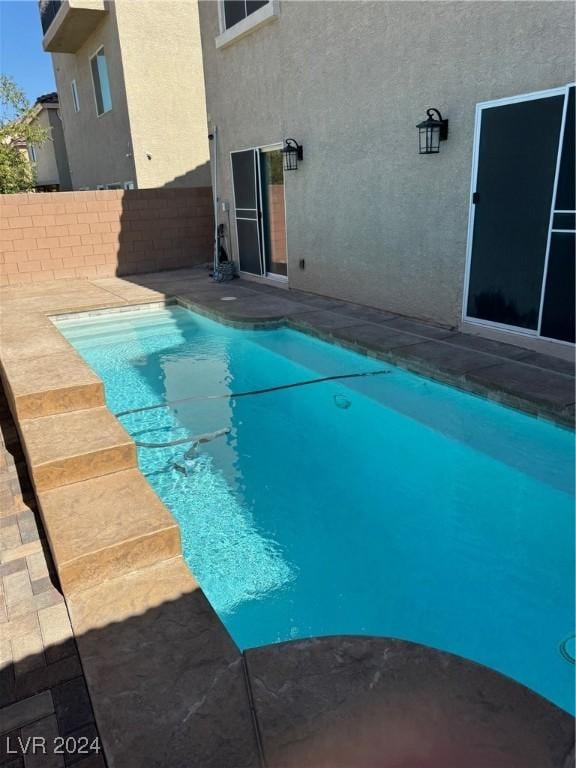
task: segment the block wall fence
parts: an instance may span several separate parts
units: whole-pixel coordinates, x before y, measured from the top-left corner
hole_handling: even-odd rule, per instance
[[[68,278],[92,278],[181,268],[210,261],[212,257],[213,231],[212,193],[209,187],[183,189],[110,190],[0,195],[0,285],[13,285]]]

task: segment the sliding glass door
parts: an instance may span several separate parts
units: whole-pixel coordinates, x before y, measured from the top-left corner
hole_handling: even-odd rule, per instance
[[[464,319],[564,341],[574,341],[574,152],[573,109],[574,87],[480,105],[477,114],[475,157],[476,165],[473,192]]]
[[[555,197],[543,298],[540,330],[542,336],[574,343],[576,322],[575,311],[576,200],[575,121],[575,87],[569,89],[561,153]]]
[[[231,153],[237,235],[238,255],[241,270],[252,274],[263,275],[260,191],[259,186],[258,154],[256,150],[250,149]]]
[[[287,259],[283,156],[280,145],[231,152],[231,157],[237,233],[238,257],[241,271],[256,275],[285,280],[287,276]]]
[[[261,188],[262,192],[266,275],[272,277],[287,277],[287,259],[284,184],[283,154],[280,148],[265,150],[260,150]]]

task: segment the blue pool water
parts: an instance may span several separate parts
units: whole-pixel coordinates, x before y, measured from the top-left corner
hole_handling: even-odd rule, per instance
[[[180,523],[185,559],[240,648],[295,638],[331,634],[386,635],[419,642],[480,662],[518,680],[569,711],[574,709],[574,668],[560,647],[574,632],[574,442],[571,433],[496,404],[287,329],[245,331],[224,326],[179,307],[133,311],[58,323],[63,333],[104,381],[108,406],[114,413],[193,396],[197,399],[120,418],[137,442],[162,442],[227,428],[229,433],[199,446],[195,459],[183,461],[189,445],[138,449],[140,468]],[[377,371],[386,373],[239,397],[230,395],[323,377]],[[188,475],[175,470],[174,463],[186,466]]]

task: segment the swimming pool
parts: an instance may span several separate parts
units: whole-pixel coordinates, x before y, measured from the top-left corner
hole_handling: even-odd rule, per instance
[[[376,360],[288,329],[242,330],[226,326],[177,306],[65,319],[57,323],[62,332],[104,381],[107,404],[114,413],[146,408],[119,418],[137,443],[162,444],[209,434],[186,459],[191,443],[137,449],[140,468],[180,524],[185,559],[240,648],[314,635],[363,634],[391,636],[423,643],[480,662],[520,681],[564,708],[573,711],[574,687],[569,638],[574,632],[574,444],[571,432]]]

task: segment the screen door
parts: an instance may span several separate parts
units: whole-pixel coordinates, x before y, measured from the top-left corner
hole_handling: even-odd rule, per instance
[[[264,275],[264,268],[262,252],[261,211],[259,181],[258,152],[253,149],[231,152],[234,196],[237,232],[239,265],[242,271],[257,275]]]

